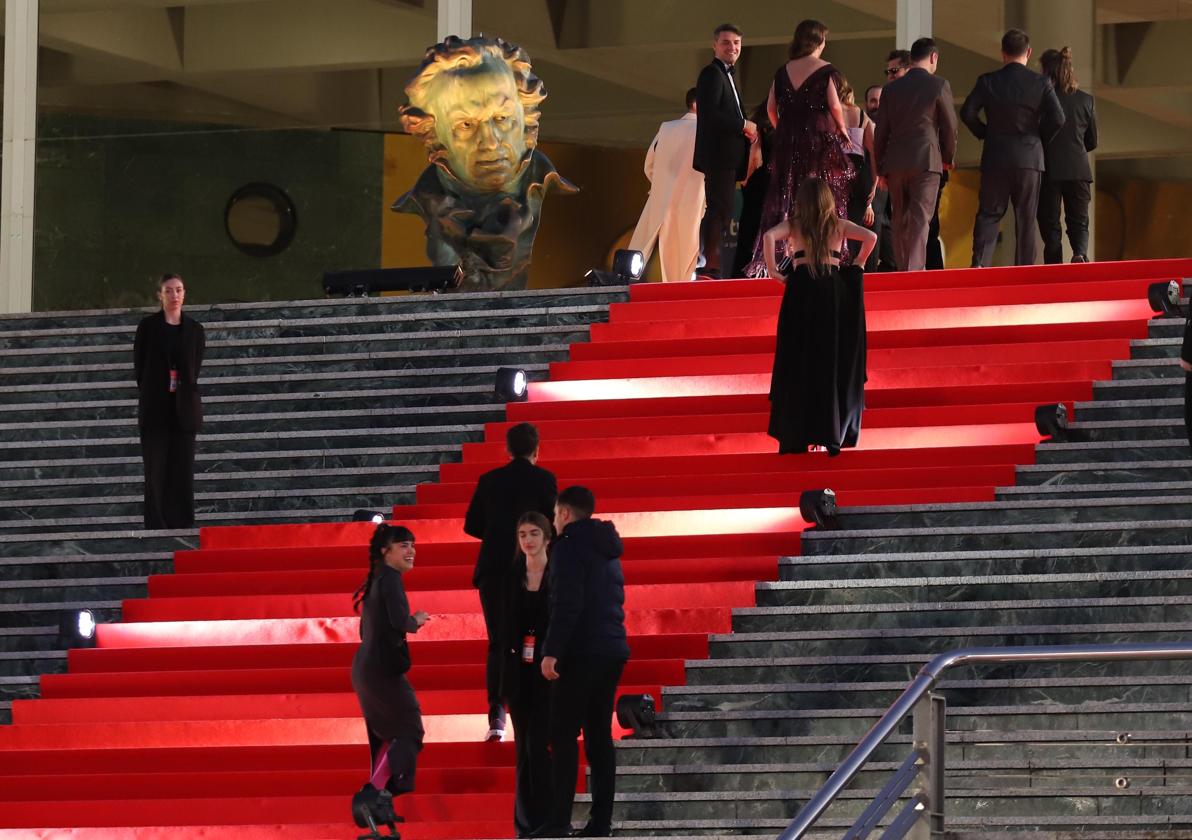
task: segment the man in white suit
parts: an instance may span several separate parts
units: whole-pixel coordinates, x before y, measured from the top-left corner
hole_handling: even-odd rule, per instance
[[[663,281],[692,280],[698,258],[700,246],[700,225],[704,210],[704,175],[692,168],[696,131],[696,91],[693,87],[686,95],[687,113],[679,119],[662,123],[647,153],[644,170],[651,183],[650,193],[629,245],[629,249],[641,251],[648,261],[657,240]]]

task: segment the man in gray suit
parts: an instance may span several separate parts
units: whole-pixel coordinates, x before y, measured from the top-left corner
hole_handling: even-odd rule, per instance
[[[961,108],[961,119],[974,135],[984,141],[978,211],[974,225],[972,266],[990,266],[1000,223],[1010,203],[1014,206],[1016,229],[1016,265],[1036,264],[1037,252],[1034,227],[1044,164],[1044,141],[1052,138],[1064,124],[1065,116],[1050,79],[1028,69],[1026,65],[1032,53],[1029,38],[1025,32],[1013,28],[1003,35],[1001,48],[1004,65],[1002,69],[981,75]],[[979,117],[984,110],[985,122]]]
[[[942,173],[953,166],[956,148],[957,122],[950,83],[935,75],[938,62],[938,50],[932,38],[920,38],[911,47],[911,67],[905,75],[888,83],[882,93],[874,144],[878,171],[886,178],[890,196],[895,257],[900,270],[924,270],[928,229],[936,203]]]

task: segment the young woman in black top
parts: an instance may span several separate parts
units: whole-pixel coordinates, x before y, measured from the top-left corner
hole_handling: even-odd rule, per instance
[[[369,545],[369,574],[355,594],[354,606],[361,614],[360,630],[361,642],[352,662],[352,680],[366,723],[371,754],[370,781],[353,797],[353,815],[358,826],[377,832],[377,824],[392,824],[397,821],[391,797],[413,791],[417,756],[421,749],[424,732],[420,708],[406,673],[412,667],[406,633],[414,633],[430,619],[426,611],[411,612],[401,576],[413,568],[415,557],[415,538],[408,528],[381,523],[375,530]]]
[[[552,535],[551,523],[540,513],[532,510],[518,519],[517,534],[519,552],[511,570],[505,612],[506,620],[501,677],[501,693],[514,728],[516,747],[516,791],[514,817],[516,837],[526,837],[545,823],[551,799],[551,768],[548,747],[548,720],[549,684],[541,674],[542,647],[549,621],[548,562],[547,548]]]

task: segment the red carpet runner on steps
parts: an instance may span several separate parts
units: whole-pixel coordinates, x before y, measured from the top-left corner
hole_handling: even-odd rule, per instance
[[[779,555],[799,553],[801,522],[796,506],[800,490],[832,486],[843,506],[991,500],[996,486],[1014,483],[1014,465],[1033,462],[1035,405],[1091,399],[1093,381],[1111,378],[1111,360],[1129,357],[1129,341],[1147,336],[1149,283],[1192,275],[1192,260],[883,275],[868,277],[869,379],[861,447],[832,460],[821,454],[779,457],[766,434],[768,377],[781,286],[769,280],[634,286],[630,302],[611,306],[609,323],[593,326],[591,343],[573,346],[570,361],[552,365],[550,382],[531,384],[529,402],[509,405],[508,422],[534,421],[542,432],[541,462],[557,473],[561,486],[581,482],[596,492],[599,515],[614,520],[626,540],[627,614],[633,654],[622,691],[651,691],[684,681],[684,660],[707,656],[707,634],[729,632],[732,608],[754,604],[753,580],[776,578]],[[200,549],[177,554],[175,575],[151,577],[148,599],[125,602],[124,623],[100,627],[98,649],[71,651],[68,673],[43,677],[41,700],[14,702],[14,725],[0,730],[0,837],[177,838],[177,826],[202,827],[202,838],[349,838],[358,833],[347,820],[349,796],[363,781],[368,751],[347,669],[358,637],[350,594],[362,577],[370,523],[203,528]],[[469,576],[476,545],[461,533],[462,516],[477,475],[503,461],[504,422],[487,426],[484,443],[465,445],[462,463],[442,466],[440,483],[419,487],[416,504],[393,512],[418,535],[418,567],[407,576],[412,605],[435,616],[413,643],[413,680],[426,715],[427,745],[419,766],[418,792],[399,801],[409,839],[511,837],[513,745],[477,743],[483,728],[482,619]]]

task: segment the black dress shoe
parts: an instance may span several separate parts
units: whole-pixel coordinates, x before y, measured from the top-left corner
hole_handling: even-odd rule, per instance
[[[612,837],[612,832],[611,825],[603,826],[593,824],[589,822],[581,829],[571,832],[571,837]]]
[[[571,829],[570,825],[558,826],[553,826],[548,824],[540,827],[529,833],[526,837],[533,838],[566,838],[571,836]]]

